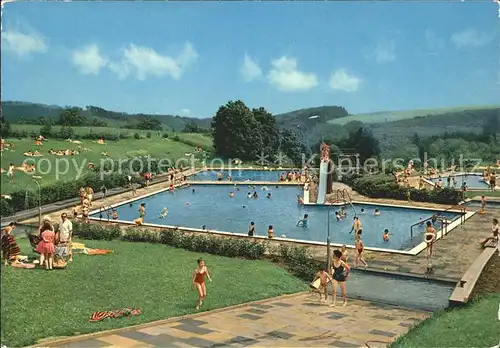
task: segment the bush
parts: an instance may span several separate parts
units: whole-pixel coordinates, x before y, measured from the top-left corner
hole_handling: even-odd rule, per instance
[[[101,180],[98,170],[88,174],[77,180],[62,182],[58,182],[55,184],[41,187],[41,205],[48,204],[68,199],[77,198],[81,187],[92,187],[96,192],[104,184],[107,188],[122,187],[126,186],[128,181],[125,173],[120,174],[114,173],[106,176]],[[2,201],[0,207],[2,216],[8,216],[22,210],[34,208],[38,206],[38,194],[32,191],[22,190],[11,194],[12,199]]]
[[[137,140],[141,139],[141,137],[139,133],[137,132],[135,132],[133,136],[135,140],[136,139]]]
[[[447,204],[454,205],[461,201],[461,192],[451,188],[445,188],[438,190],[420,190],[413,188],[405,188],[396,183],[393,177],[381,175],[373,176],[366,176],[362,177],[356,174],[353,174],[342,177],[342,181],[351,187],[360,194],[372,198],[382,198],[389,199],[406,200],[408,191],[410,192],[410,199],[414,201],[441,204]]]
[[[147,132],[146,134],[146,138],[151,138],[152,137],[152,133],[151,132]]]
[[[78,222],[73,222],[73,230],[75,235],[83,239],[92,240],[105,240],[110,241],[116,239],[120,237],[121,233],[119,226],[105,226],[97,224],[89,224]]]
[[[172,139],[175,141],[180,141],[180,137],[178,135],[174,135],[174,137]]]
[[[162,136],[164,138],[168,138],[169,136],[169,134],[167,133],[163,133]]]

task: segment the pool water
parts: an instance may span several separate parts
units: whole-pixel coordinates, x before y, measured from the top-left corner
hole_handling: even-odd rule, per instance
[[[456,182],[455,187],[458,189],[462,188],[463,182],[466,182],[468,188],[473,189],[488,189],[489,185],[484,181],[482,175],[470,174],[468,175],[462,174],[458,175],[454,175],[449,177],[454,177]],[[443,187],[447,187],[447,180],[448,176],[442,176],[442,183]],[[434,183],[438,182],[440,178],[431,178],[427,179]]]
[[[259,195],[257,199],[247,197],[247,193],[255,191],[249,186],[242,186],[239,191],[232,185],[194,185],[189,187],[178,189],[174,193],[164,192],[117,207],[119,220],[132,221],[138,217],[138,211],[140,203],[146,203],[146,212],[145,222],[154,224],[200,228],[204,225],[209,229],[243,234],[247,234],[250,222],[255,221],[255,235],[266,236],[269,224],[273,226],[276,237],[286,236],[286,238],[309,241],[326,242],[328,213],[330,217],[330,231],[332,243],[353,245],[355,236],[349,233],[352,225],[353,209],[357,211],[363,226],[363,240],[366,247],[373,247],[403,250],[410,247],[410,226],[433,215],[435,211],[371,205],[354,204],[354,208],[347,206],[347,219],[337,221],[333,213],[341,207],[309,206],[301,206],[297,204],[296,196],[303,193],[298,187],[270,186],[267,191],[262,190],[262,185],[254,188]],[[305,213],[309,215],[309,226],[305,228],[295,226]],[[383,242],[381,235],[386,227],[393,234],[389,242]],[[424,232],[424,226],[418,226],[413,229],[414,236]],[[163,207],[167,207],[168,215],[164,220],[159,216]],[[449,219],[457,218],[460,214],[448,213],[442,216]],[[376,207],[382,212],[380,216],[372,215]],[[96,213],[91,216],[98,219],[100,213]],[[273,197],[269,199],[265,197],[269,192]],[[234,192],[234,198],[229,197],[229,192]],[[366,211],[361,214],[361,208]]]
[[[240,182],[243,181],[256,181],[279,182],[280,174],[288,172],[284,171],[274,171],[252,170],[236,170],[231,171],[225,170],[222,171],[223,176],[223,180],[228,180],[229,173],[232,177],[232,180]],[[220,171],[210,170],[201,172],[187,178],[190,180],[197,181],[216,181],[218,180],[217,176]]]
[[[368,272],[353,270],[350,275],[347,282],[347,293],[349,297],[395,305],[411,308],[415,308],[434,311],[448,307],[450,297],[456,284],[411,278],[377,274],[372,272]],[[338,304],[342,300],[337,298]],[[337,290],[339,296],[341,291]]]

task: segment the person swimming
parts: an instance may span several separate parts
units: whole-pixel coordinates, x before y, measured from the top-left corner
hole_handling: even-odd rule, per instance
[[[374,212],[374,216],[380,216],[381,214],[379,210],[380,209],[375,209]]]
[[[229,195],[230,198],[233,198],[234,197],[234,193],[232,192],[230,192]]]
[[[196,192],[194,188],[192,189],[192,193],[195,193]]]
[[[346,217],[347,215],[347,213],[344,206],[342,206],[340,212],[340,216],[342,217]]]
[[[364,208],[361,208],[360,214],[361,212],[363,214],[365,212]]]
[[[338,211],[335,212],[335,216],[337,220],[337,221],[341,221],[342,219]]]
[[[388,229],[385,229],[383,234],[382,237],[384,242],[388,242],[389,241],[389,237],[392,236],[391,232],[390,234]]]
[[[252,194],[253,193],[249,192],[248,191],[247,198],[252,198]]]
[[[267,186],[264,186],[260,189],[263,191],[268,191],[268,190]]]
[[[271,199],[272,197],[271,193],[269,192],[266,197],[266,198]]]
[[[297,195],[297,202],[299,205],[303,205],[304,203],[303,198],[299,195]]]
[[[252,196],[252,198],[253,198],[257,199],[258,197],[258,195],[256,191],[255,190]]]
[[[164,206],[161,212],[160,217],[161,218],[166,218],[168,214],[168,209],[165,207]]]
[[[304,219],[302,219],[298,221],[296,226],[306,228],[308,227],[308,214],[305,214],[303,218]]]

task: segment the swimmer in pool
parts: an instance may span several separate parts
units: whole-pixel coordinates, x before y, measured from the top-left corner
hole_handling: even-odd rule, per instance
[[[271,199],[272,197],[271,193],[268,193],[266,197],[266,198]]]
[[[362,228],[361,222],[357,216],[356,215],[353,219],[353,223],[351,231],[348,233],[351,234],[353,232],[355,232],[355,236],[357,236],[360,230],[361,232]]]
[[[253,198],[257,199],[258,197],[258,195],[256,191],[255,190],[252,196]]]
[[[304,219],[302,219],[298,221],[296,226],[306,228],[308,227],[308,214],[305,214],[303,218]]]
[[[304,202],[301,196],[299,195],[297,195],[297,202],[299,205],[303,205],[304,203]]]
[[[374,212],[374,216],[380,216],[381,214],[379,210],[380,209],[375,209]]]
[[[234,197],[234,193],[232,192],[230,192],[229,195],[230,198],[233,198]]]
[[[190,206],[191,204],[189,201],[185,203],[186,206]]]
[[[269,191],[268,190],[267,186],[263,186],[261,189],[261,190],[265,191]]]
[[[424,225],[424,222],[422,216],[420,219],[419,225],[422,225],[420,226]]]
[[[342,206],[340,212],[340,216],[342,217],[346,217],[347,215],[347,213],[344,206]]]
[[[382,237],[384,242],[388,242],[389,241],[389,237],[392,236],[391,232],[390,234],[388,229],[385,229],[383,234]]]
[[[364,208],[361,208],[360,214],[361,213],[362,215],[365,211]]]
[[[248,191],[247,198],[252,198],[252,194],[253,193],[249,192]]]
[[[195,193],[195,189],[193,187],[192,192],[193,193]]]
[[[166,218],[168,214],[168,209],[165,207],[164,207],[161,212],[160,217],[161,218]]]
[[[341,221],[342,219],[338,211],[335,212],[335,216],[337,220],[337,221]]]

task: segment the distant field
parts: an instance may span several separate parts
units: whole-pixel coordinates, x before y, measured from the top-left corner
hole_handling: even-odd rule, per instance
[[[92,133],[100,133],[123,134],[129,134],[132,136],[136,132],[146,135],[147,131],[131,129],[120,128],[114,127],[72,127],[73,130],[76,136],[81,135]],[[14,131],[26,131],[29,133],[34,132],[38,132],[42,126],[38,125],[20,124],[12,124],[10,128]],[[52,126],[53,131],[58,132],[61,128],[61,126]],[[152,131],[152,133],[159,133],[156,131]]]
[[[369,113],[353,115],[336,119],[330,120],[327,123],[344,125],[353,121],[357,121],[369,124],[374,124],[378,123],[391,122],[425,116],[429,116],[440,115],[448,113],[461,112],[469,110],[490,109],[499,108],[500,106],[470,106],[466,107],[444,108],[423,109],[400,111],[393,111]]]
[[[76,149],[77,145],[61,140],[47,140],[39,149],[44,157],[27,157],[22,154],[27,151],[33,151],[37,149],[33,139],[5,139],[14,144],[13,150],[7,150],[1,153],[1,167],[6,170],[10,162],[20,167],[24,160],[32,160],[37,166],[37,171],[34,175],[43,177],[38,181],[43,185],[49,185],[58,180],[68,181],[76,178],[79,168],[83,168],[83,174],[87,169],[87,164],[91,162],[97,164],[106,158],[100,153],[109,152],[109,158],[115,160],[148,155],[152,157],[166,159],[173,162],[180,158],[188,158],[187,154],[193,153],[194,146],[211,147],[212,143],[211,138],[200,134],[178,133],[180,141],[173,140],[174,134],[168,138],[163,138],[155,134],[151,138],[137,139],[125,139],[117,141],[106,141],[106,145],[100,145],[90,140],[82,140],[82,146],[90,150],[74,156],[63,156],[49,155],[48,150]],[[1,175],[1,193],[6,194],[29,187],[32,190],[34,185],[30,175],[16,170],[14,184],[11,185],[5,173]],[[56,172],[56,163],[59,163],[59,172],[66,172],[66,162],[69,163],[68,171],[57,179]],[[80,133],[85,130],[75,128],[75,132]]]

